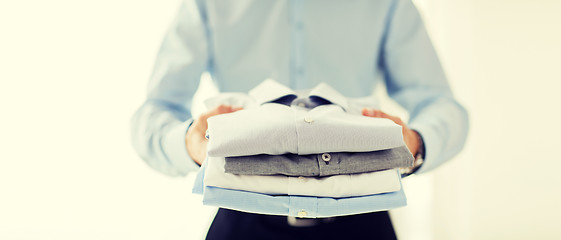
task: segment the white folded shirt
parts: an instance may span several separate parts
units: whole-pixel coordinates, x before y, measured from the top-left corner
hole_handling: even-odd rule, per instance
[[[401,126],[388,119],[368,117],[346,113],[340,106],[332,104],[319,106],[310,110],[273,103],[267,103],[258,107],[242,110],[232,113],[217,115],[208,119],[208,156],[213,157],[244,156],[262,154],[278,155],[288,153],[304,155],[328,152],[364,152],[381,150],[404,146]]]
[[[310,196],[339,198],[369,195],[399,191],[400,187],[399,173],[396,169],[374,172],[358,174],[340,175],[325,177],[292,177],[279,175],[273,176],[237,175],[224,172],[224,167],[225,159],[222,157],[207,157],[208,164],[204,179],[205,184],[208,186],[262,193],[272,195],[293,195]]]

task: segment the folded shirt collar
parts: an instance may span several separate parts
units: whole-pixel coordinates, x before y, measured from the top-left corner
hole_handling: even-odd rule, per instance
[[[264,103],[271,102],[277,100],[281,98],[292,96],[295,98],[297,97],[296,93],[291,89],[275,81],[270,79],[266,79],[261,83],[254,88],[249,91],[248,94],[255,99],[256,103],[260,105]]]
[[[290,101],[295,99],[300,96],[296,92],[289,88],[271,79],[267,79],[251,90],[249,91],[249,95],[254,98],[259,105],[270,102],[276,101],[282,98],[289,99]],[[344,96],[327,84],[321,83],[309,91],[306,97],[318,97],[326,100],[341,107],[346,111],[348,110],[349,106],[348,100]]]
[[[348,110],[349,106],[347,98],[345,97],[337,91],[327,84],[323,83],[320,83],[310,91],[309,96],[310,97],[319,97],[329,101],[332,103],[340,106],[346,111]]]

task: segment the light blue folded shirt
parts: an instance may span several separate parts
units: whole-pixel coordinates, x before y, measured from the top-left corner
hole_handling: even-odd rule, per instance
[[[260,214],[315,218],[331,217],[357,214],[388,210],[408,205],[402,185],[399,191],[387,193],[364,196],[340,198],[297,196],[283,195],[275,196],[259,193],[220,188],[208,186],[204,186],[204,178],[207,162],[206,160],[198,172],[192,192],[203,195],[203,204],[224,208],[247,212]]]

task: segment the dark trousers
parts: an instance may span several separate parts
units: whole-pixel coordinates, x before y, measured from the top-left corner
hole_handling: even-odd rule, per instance
[[[287,217],[256,214],[242,212],[220,208],[209,229],[206,239],[213,240],[233,239],[234,240],[241,239],[246,240],[250,239],[283,240],[303,239],[307,240],[316,239],[324,240],[333,239],[341,240],[346,239],[397,239],[389,216],[388,212],[378,212],[347,216],[337,217],[334,220],[309,227],[294,227],[289,225],[287,221]]]

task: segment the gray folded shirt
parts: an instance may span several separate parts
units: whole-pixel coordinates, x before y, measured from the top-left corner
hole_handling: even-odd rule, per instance
[[[278,174],[290,176],[328,176],[342,174],[351,174],[369,172],[397,168],[412,167],[414,159],[406,146],[370,152],[344,152],[302,155],[293,154],[275,155],[262,154],[258,155],[230,157],[225,157],[225,172],[233,174],[256,175],[276,175]]]

